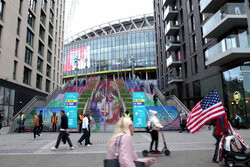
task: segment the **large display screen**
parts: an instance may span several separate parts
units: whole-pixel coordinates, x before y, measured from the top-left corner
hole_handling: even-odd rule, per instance
[[[79,62],[78,60],[78,69],[85,69],[85,67],[89,68],[90,66],[90,46],[86,46],[78,48],[70,49],[67,54],[65,58],[64,56],[63,63],[63,72],[72,71],[74,71],[76,69],[76,65],[75,60],[76,58],[80,60]],[[87,59],[87,63],[86,65],[86,61]]]

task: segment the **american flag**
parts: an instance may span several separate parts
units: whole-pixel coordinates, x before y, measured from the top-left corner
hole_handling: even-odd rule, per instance
[[[216,88],[215,87],[212,91],[193,108],[187,118],[187,126],[191,133],[195,133],[196,132],[208,122],[225,114],[225,111],[222,103],[217,92]]]

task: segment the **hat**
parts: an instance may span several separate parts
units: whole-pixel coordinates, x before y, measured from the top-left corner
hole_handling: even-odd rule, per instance
[[[149,110],[149,111],[151,115],[152,116],[157,114],[157,112],[153,110]]]

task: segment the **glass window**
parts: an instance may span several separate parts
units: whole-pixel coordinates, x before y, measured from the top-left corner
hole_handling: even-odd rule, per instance
[[[29,9],[28,14],[28,23],[34,30],[35,21],[35,17]]]
[[[15,90],[11,89],[10,101],[10,105],[14,105],[15,99]]]
[[[22,12],[22,6],[23,0],[19,0],[19,14],[23,13]]]
[[[43,27],[40,25],[39,36],[43,41],[45,36],[45,31]]]
[[[54,15],[52,11],[50,11],[49,16],[50,21],[53,23],[54,21]]]
[[[13,79],[16,80],[16,76],[17,66],[17,61],[14,61],[13,74]]]
[[[20,40],[16,39],[15,50],[15,56],[18,57],[18,51],[19,45],[19,41]]]
[[[33,52],[29,49],[26,47],[25,56],[25,62],[30,65],[32,66],[32,60]]]
[[[20,30],[21,20],[22,19],[18,18],[17,27],[17,35],[20,35]]]
[[[46,72],[46,76],[50,78],[51,76],[51,68],[48,64],[47,67]]]
[[[47,60],[50,64],[51,63],[52,55],[52,54],[49,50],[47,53]]]
[[[4,3],[3,0],[0,0],[0,20],[3,20],[4,7]]]
[[[41,0],[41,4],[42,8],[46,11],[47,4],[47,0]]]
[[[52,37],[53,37],[53,26],[50,22],[49,27],[49,32]]]
[[[37,74],[36,87],[36,88],[41,89],[42,87],[42,76],[38,74]]]
[[[31,9],[35,12],[36,8],[36,0],[29,0],[29,5]]]
[[[33,43],[34,35],[29,29],[27,29],[26,42],[32,47],[33,47]]]
[[[50,92],[50,81],[48,80],[46,80],[46,92]]]
[[[23,79],[23,83],[30,85],[31,77],[31,70],[29,68],[25,67],[24,68]]]
[[[50,0],[50,6],[54,11],[55,4],[54,0]]]
[[[52,51],[52,44],[53,42],[51,38],[49,36],[48,39],[48,46]]]
[[[3,104],[4,92],[4,87],[0,87],[0,104]]]
[[[10,97],[10,89],[9,88],[5,88],[4,91],[4,105],[9,105]]]
[[[45,27],[46,24],[46,17],[45,13],[41,10],[40,20]]]
[[[193,82],[193,96],[196,97],[200,97],[201,95],[201,91],[200,80],[197,80]]]
[[[41,72],[42,74],[43,68],[43,60],[39,58],[37,60],[37,70]]]
[[[44,54],[44,47],[43,43],[39,40],[38,52],[42,57]]]

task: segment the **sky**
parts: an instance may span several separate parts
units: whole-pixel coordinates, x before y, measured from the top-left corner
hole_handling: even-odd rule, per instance
[[[66,0],[66,4],[65,31],[65,39],[67,39],[71,36],[89,28],[108,22],[120,19],[143,14],[153,13],[153,0]],[[73,3],[76,4],[71,16],[72,17],[68,17],[71,6]]]

